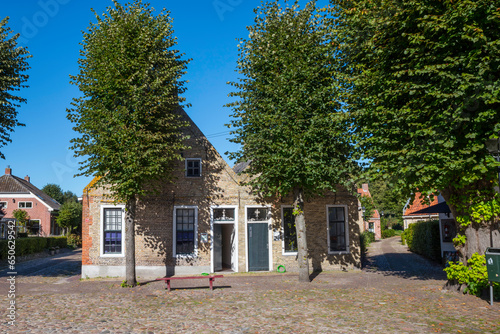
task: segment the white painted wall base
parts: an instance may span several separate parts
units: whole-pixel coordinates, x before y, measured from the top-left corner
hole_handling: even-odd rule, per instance
[[[136,275],[138,279],[144,278],[145,279],[153,279],[166,276],[177,275],[195,275],[203,273],[210,273],[210,266],[177,266],[173,267],[157,266],[136,266]],[[126,266],[107,266],[83,265],[81,278],[99,278],[112,277],[125,278],[126,274]]]

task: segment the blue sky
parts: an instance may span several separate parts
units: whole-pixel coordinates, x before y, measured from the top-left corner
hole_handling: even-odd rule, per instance
[[[10,165],[13,174],[20,177],[29,175],[33,184],[40,188],[49,183],[54,183],[79,195],[91,178],[73,176],[78,172],[78,164],[69,148],[71,139],[77,136],[66,116],[72,98],[81,95],[76,87],[69,84],[69,75],[78,73],[78,60],[82,33],[96,19],[90,8],[100,14],[113,4],[111,0],[20,0],[3,2],[0,17],[10,16],[8,26],[16,33],[21,33],[20,44],[27,47],[33,57],[29,61],[31,68],[28,73],[30,77],[27,83],[30,87],[18,93],[28,101],[19,108],[19,120],[27,126],[17,128],[11,135],[12,142],[1,149],[6,158],[2,163],[4,168]],[[249,37],[245,26],[253,24],[254,14],[253,9],[260,4],[260,0],[201,0],[181,1],[165,0],[161,1],[151,0],[150,4],[159,12],[163,8],[169,10],[174,21],[175,36],[179,39],[177,49],[186,54],[184,58],[192,58],[184,79],[189,80],[185,96],[192,107],[186,111],[220,153],[237,150],[237,146],[227,141],[229,129],[223,125],[228,122],[231,110],[222,106],[231,100],[227,97],[232,88],[225,82],[237,80],[236,63],[238,58],[237,39]]]

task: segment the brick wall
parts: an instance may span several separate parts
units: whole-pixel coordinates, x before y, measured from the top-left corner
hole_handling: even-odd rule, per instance
[[[143,198],[138,202],[136,214],[136,266],[192,267],[211,266],[211,232],[210,207],[216,205],[231,205],[238,206],[237,246],[238,250],[238,271],[246,271],[246,239],[245,206],[265,204],[249,191],[248,187],[241,186],[240,182],[246,179],[246,175],[236,175],[223,159],[195,126],[190,129],[190,138],[187,143],[192,148],[182,152],[184,158],[202,158],[202,177],[185,177],[185,161],[179,161],[176,166],[173,182],[157,182],[161,185],[157,193]],[[311,267],[324,269],[360,267],[359,235],[362,223],[358,208],[357,198],[341,188],[336,194],[330,193],[306,203],[305,210],[309,248],[311,255]],[[82,264],[100,266],[125,266],[125,257],[100,257],[101,206],[114,203],[108,191],[102,188],[89,188],[84,190],[83,203],[83,220],[82,225],[83,241]],[[198,257],[173,257],[173,220],[175,206],[198,206],[198,224],[197,237]],[[348,254],[334,255],[327,253],[327,234],[326,205],[346,204],[348,208],[350,245]],[[279,264],[285,265],[288,270],[297,270],[296,256],[283,256],[281,239],[271,243],[274,270]],[[291,204],[291,197],[272,204],[271,232],[281,230],[281,205]],[[202,243],[201,234],[208,234],[208,243]]]
[[[19,202],[32,202],[32,208],[20,208],[27,212],[31,220],[40,220],[40,224],[41,230],[43,236],[48,236],[51,232],[50,228],[51,224],[51,213],[47,207],[41,201],[36,198],[32,197],[24,197],[14,198],[0,197],[0,202],[7,202],[7,206],[4,210],[5,214],[4,218],[13,218],[13,211],[19,208]]]

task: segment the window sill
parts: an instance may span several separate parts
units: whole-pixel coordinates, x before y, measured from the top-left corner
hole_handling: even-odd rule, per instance
[[[298,252],[287,252],[283,251],[282,254],[284,256],[297,256],[298,254]]]
[[[112,258],[125,257],[125,254],[119,253],[121,254],[101,254],[100,257],[107,258]]]

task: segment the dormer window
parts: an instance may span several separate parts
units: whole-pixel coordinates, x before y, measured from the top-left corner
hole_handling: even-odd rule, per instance
[[[186,167],[185,165],[186,171],[186,177],[201,177],[202,165],[201,166],[202,160],[203,159],[197,158],[190,158],[186,159]]]

